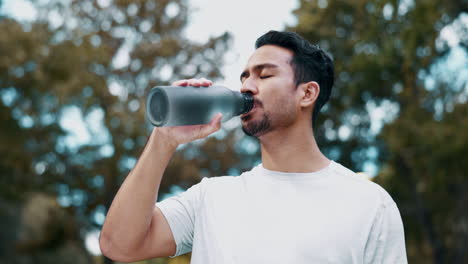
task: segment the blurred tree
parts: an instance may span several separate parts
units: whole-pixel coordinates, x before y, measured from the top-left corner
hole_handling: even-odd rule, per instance
[[[462,132],[468,125],[468,110],[466,102],[468,91],[466,74],[468,62],[466,51],[468,45],[467,0],[410,1],[382,0],[360,1],[319,0],[315,1],[301,0],[299,6],[295,11],[298,21],[297,25],[289,28],[330,51],[335,60],[337,78],[329,107],[325,109],[317,128],[320,143],[328,156],[359,171],[377,166],[381,169],[376,181],[384,186],[391,194],[399,206],[405,226],[409,263],[468,263],[468,211],[466,206],[468,197],[468,178],[464,172],[468,169],[462,160],[467,158],[468,134]],[[449,40],[442,38],[443,30],[453,32],[452,38],[458,38],[459,44],[454,47],[447,44]],[[448,65],[460,65],[455,68]]]
[[[151,128],[144,118],[144,100],[149,89],[156,84],[166,84],[177,79],[202,76],[214,79],[219,78],[224,53],[230,45],[230,36],[226,33],[208,40],[204,43],[193,43],[182,34],[188,20],[188,4],[186,0],[116,0],[112,1],[74,0],[66,2],[58,0],[40,1],[31,1],[38,13],[33,22],[19,22],[4,16],[0,18],[0,113],[2,125],[0,132],[0,147],[2,155],[0,162],[0,196],[21,207],[25,204],[24,193],[37,191],[55,195],[61,205],[71,210],[81,230],[82,239],[89,230],[101,227],[105,213],[123,179],[133,166],[143,147]],[[184,181],[186,185],[199,181],[197,166],[185,168],[180,164],[185,154],[179,152],[174,158],[177,162],[172,164],[161,187],[160,193],[170,193],[174,184]],[[207,164],[218,171],[227,170],[228,165],[222,163],[213,165]],[[194,149],[200,147],[188,145],[181,149]],[[69,131],[84,126],[85,130]],[[1,229],[9,227],[2,225]]]
[[[51,264],[60,263],[79,264],[77,263],[87,264],[92,262],[91,256],[86,250],[78,235],[80,230],[76,227],[76,223],[69,212],[58,204],[55,196],[47,195],[40,193],[25,194],[26,199],[26,203],[21,209],[21,220],[12,222],[9,228],[17,232],[17,235],[6,244],[5,256],[11,257],[7,263],[13,264],[18,263],[26,264],[31,263]]]

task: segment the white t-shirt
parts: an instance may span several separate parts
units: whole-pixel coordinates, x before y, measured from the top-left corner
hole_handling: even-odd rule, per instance
[[[292,263],[297,264],[308,263],[393,263],[402,264],[407,263],[403,225],[397,206],[387,192],[377,184],[362,178],[338,163],[331,161],[330,165],[318,171],[310,173],[284,173],[267,170],[261,164],[239,176],[229,176],[206,178],[180,195],[169,198],[157,204],[168,221],[176,243],[176,256],[192,251],[191,264],[227,264]]]

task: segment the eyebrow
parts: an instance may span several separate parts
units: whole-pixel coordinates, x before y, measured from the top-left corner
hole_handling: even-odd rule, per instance
[[[260,64],[253,66],[253,71],[260,71],[265,68],[278,68],[278,65],[270,63],[263,63],[261,64]],[[248,70],[245,70],[241,73],[240,78],[241,83],[243,81],[241,80],[249,75]]]

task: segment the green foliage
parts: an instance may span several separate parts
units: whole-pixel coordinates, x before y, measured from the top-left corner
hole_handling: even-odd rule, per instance
[[[467,1],[385,1],[381,0],[365,1],[310,1],[302,0],[299,8],[295,11],[299,24],[290,28],[333,53],[336,66],[336,82],[329,107],[322,114],[322,126],[318,128],[320,141],[325,152],[356,170],[360,170],[368,163],[375,163],[381,168],[376,180],[390,192],[400,209],[404,221],[409,259],[409,263],[467,263],[468,216],[466,208],[468,180],[465,172],[468,168],[462,161],[467,158],[468,135],[464,132],[468,124],[466,64],[468,65],[466,52],[467,44],[466,33],[468,25],[460,18],[467,15]],[[441,30],[450,26],[460,39],[459,47],[451,48],[441,37]],[[385,115],[382,129],[374,129],[375,118],[370,117],[377,111],[373,106],[380,106]],[[336,132],[345,127],[350,130],[349,137],[336,137]],[[458,58],[447,56],[456,50],[464,49]],[[446,67],[453,64],[464,65],[456,69]],[[448,58],[456,59],[458,63],[448,60]]]

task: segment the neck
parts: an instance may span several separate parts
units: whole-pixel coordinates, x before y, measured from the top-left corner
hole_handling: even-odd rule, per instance
[[[322,154],[315,140],[312,127],[302,126],[295,126],[272,131],[260,137],[262,160],[263,167],[269,170],[294,173],[293,172],[301,173],[317,171],[329,165],[330,160]]]

